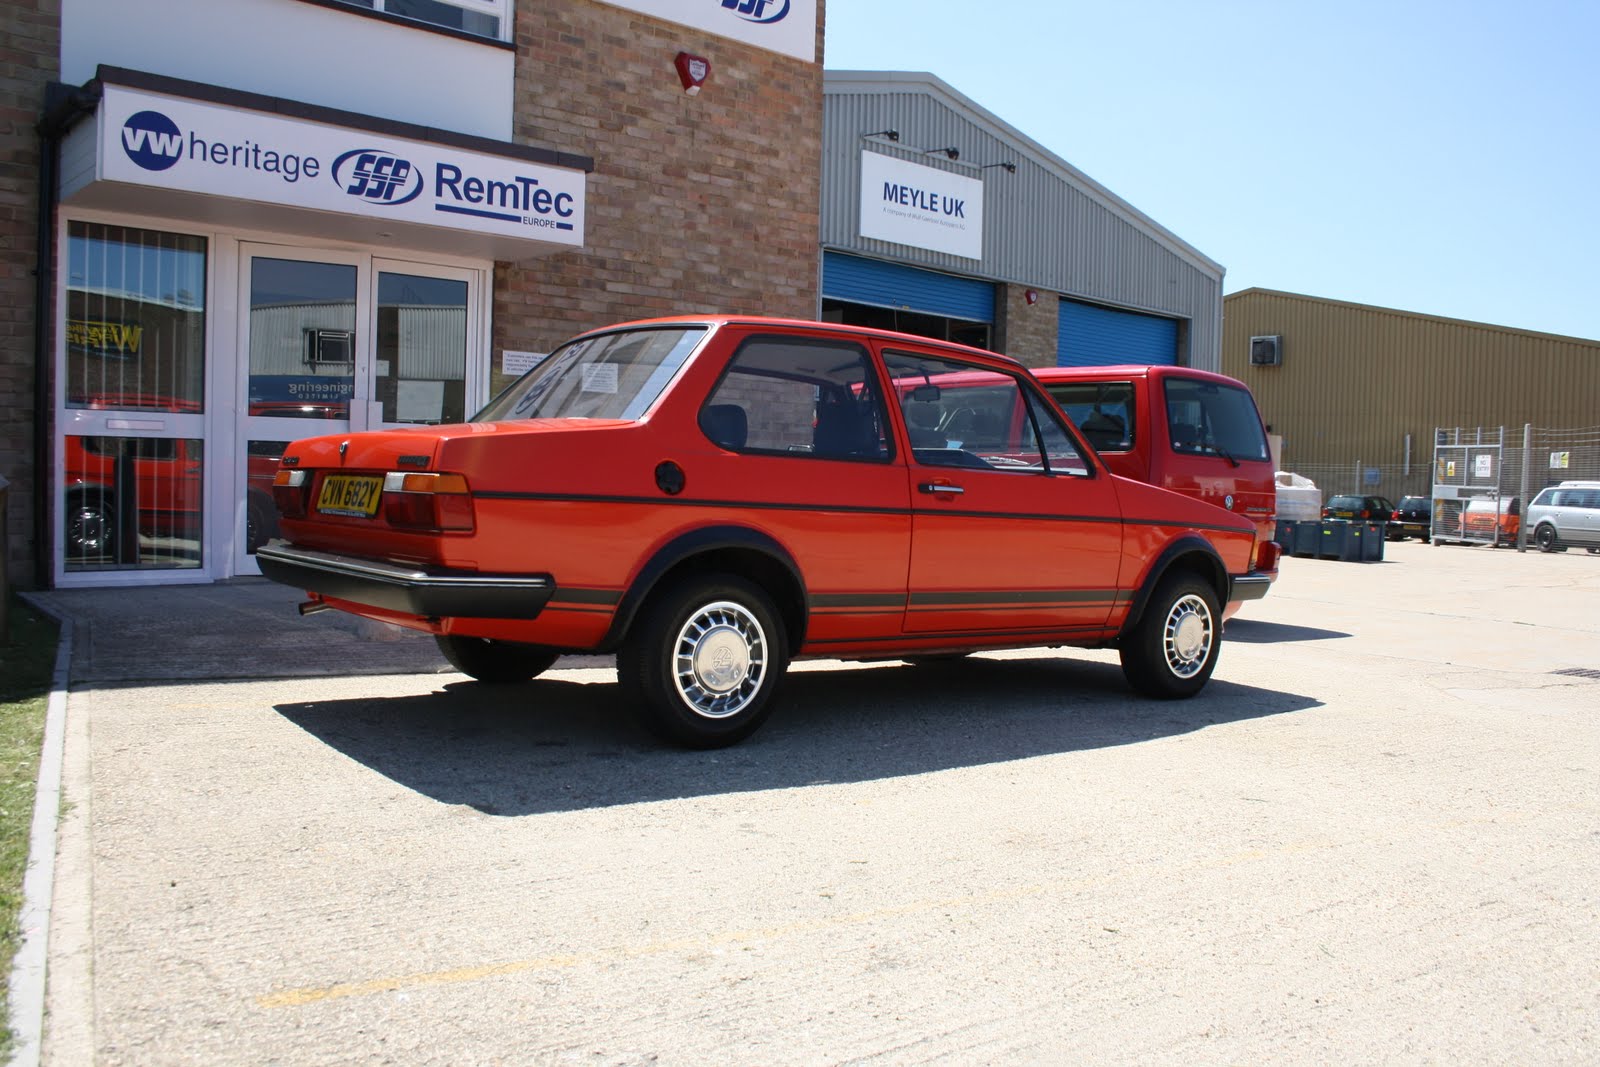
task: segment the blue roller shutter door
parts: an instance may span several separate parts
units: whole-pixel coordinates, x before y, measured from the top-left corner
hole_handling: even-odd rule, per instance
[[[1063,299],[1060,304],[1058,324],[1058,366],[1090,366],[1120,364],[1174,365],[1177,361],[1178,323],[1173,319],[1112,309]]]
[[[995,289],[992,283],[853,256],[825,252],[823,268],[823,296],[830,299],[991,324],[994,319]]]

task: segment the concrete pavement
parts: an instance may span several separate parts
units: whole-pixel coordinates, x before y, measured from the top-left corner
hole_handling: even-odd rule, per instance
[[[54,594],[92,633],[69,694],[45,1063],[652,1063],[1329,1062],[1574,1063],[1600,1060],[1600,795],[1600,558],[1394,544],[1381,565],[1288,559],[1278,588],[1232,623],[1215,680],[1196,700],[1166,704],[1131,697],[1109,652],[1030,650],[929,667],[797,664],[782,709],[748,744],[716,754],[661,750],[635,729],[603,664],[564,665],[528,687],[483,687],[446,673],[427,639],[294,615],[295,593],[263,583],[134,592]]]

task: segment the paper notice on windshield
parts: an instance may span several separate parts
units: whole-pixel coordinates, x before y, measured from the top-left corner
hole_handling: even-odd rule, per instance
[[[534,368],[546,357],[547,353],[515,350],[502,350],[502,361],[501,370],[503,374],[519,376]]]
[[[582,392],[589,393],[617,394],[618,389],[617,364],[601,363],[598,364],[585,364],[582,369],[583,375]]]

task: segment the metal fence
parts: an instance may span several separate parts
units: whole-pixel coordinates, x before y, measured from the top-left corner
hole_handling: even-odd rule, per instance
[[[1296,467],[1295,472],[1314,481],[1324,500],[1335,494],[1379,494],[1395,501],[1406,495],[1435,497],[1435,485],[1458,486],[1458,496],[1496,495],[1502,498],[1516,497],[1522,507],[1542,488],[1569,480],[1600,480],[1600,427],[1564,429],[1527,426],[1438,428],[1434,448],[1425,442],[1402,455],[1354,459],[1348,463]],[[1447,456],[1462,465],[1453,470],[1440,469],[1437,462]],[[1445,445],[1445,452],[1436,452],[1437,445]]]

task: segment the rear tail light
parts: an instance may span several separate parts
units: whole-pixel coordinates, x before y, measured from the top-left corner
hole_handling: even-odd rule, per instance
[[[1258,544],[1256,555],[1256,569],[1263,571],[1277,571],[1282,550],[1281,545],[1274,541],[1263,541]]]
[[[281,469],[274,475],[273,488],[273,496],[274,502],[281,516],[289,518],[303,518],[306,512],[305,502],[308,479],[308,471],[300,469]]]
[[[471,532],[475,525],[472,499],[465,478],[458,474],[440,473],[389,472],[385,476],[382,508],[385,519],[391,526],[417,530]]]

